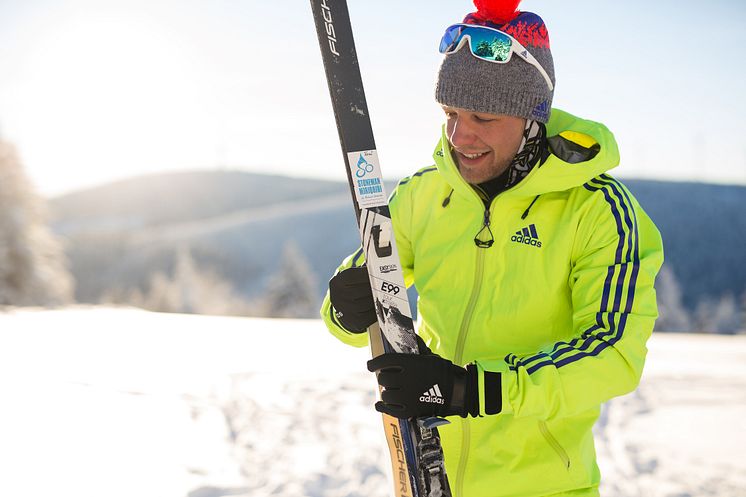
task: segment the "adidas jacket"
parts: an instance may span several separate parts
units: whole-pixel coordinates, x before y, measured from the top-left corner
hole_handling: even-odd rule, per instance
[[[487,210],[481,198],[461,177],[453,161],[445,133],[434,153],[435,165],[402,180],[393,193],[390,204],[405,281],[418,289],[419,333],[434,352],[461,365],[475,362],[480,372],[480,406],[502,404],[501,414],[466,419],[454,418],[441,431],[449,476],[455,497],[492,497],[597,496],[600,478],[591,431],[603,402],[633,390],[638,386],[657,310],[653,281],[663,261],[662,241],[657,229],[628,190],[606,172],[618,164],[619,156],[614,136],[602,125],[554,109],[547,127],[552,153],[543,165],[535,167],[521,183],[495,197]],[[349,333],[336,322],[327,294],[320,313],[333,335],[354,346],[366,346],[368,336]],[[502,392],[484,392],[484,371],[502,372]],[[340,269],[364,263],[362,250],[345,259]],[[478,248],[474,236],[485,242],[495,240],[490,248]]]

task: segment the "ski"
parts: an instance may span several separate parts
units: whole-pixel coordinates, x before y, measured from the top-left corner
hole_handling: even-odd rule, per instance
[[[375,357],[385,352],[418,353],[414,327],[402,271],[396,246],[387,197],[384,187],[361,77],[346,0],[310,0],[337,126],[362,245],[365,255],[379,323],[369,329],[372,353]],[[437,427],[447,421],[437,418],[429,418],[402,420],[383,414],[383,422],[391,459],[396,497],[450,497],[451,493],[445,469],[442,449]]]

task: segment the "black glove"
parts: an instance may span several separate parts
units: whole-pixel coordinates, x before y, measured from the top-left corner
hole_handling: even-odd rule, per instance
[[[371,287],[367,269],[365,266],[348,268],[338,273],[332,277],[329,283],[329,292],[331,303],[334,309],[336,317],[345,329],[354,333],[362,333],[377,320]]]
[[[367,362],[369,371],[378,373],[378,383],[383,389],[381,395],[382,401],[377,402],[375,406],[376,410],[399,418],[458,415],[462,417],[479,416],[479,406],[476,365],[470,365],[465,369],[431,352],[418,337],[421,354],[386,353]]]

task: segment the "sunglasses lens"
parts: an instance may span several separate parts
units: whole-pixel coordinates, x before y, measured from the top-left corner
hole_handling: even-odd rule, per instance
[[[510,59],[512,41],[508,36],[500,32],[490,29],[483,28],[475,26],[453,25],[447,28],[441,40],[439,51],[444,54],[452,53],[459,45],[463,37],[468,36],[469,43],[471,52],[478,57],[487,60],[499,62],[505,62]]]
[[[444,34],[440,44],[439,51],[444,54],[454,50],[460,40],[460,35],[462,30],[462,26],[454,25],[447,28],[445,34]]]
[[[509,37],[501,33],[492,30],[475,28],[468,28],[464,30],[464,34],[468,34],[470,38],[470,48],[473,54],[482,59],[500,62],[504,62],[510,59],[512,42]]]

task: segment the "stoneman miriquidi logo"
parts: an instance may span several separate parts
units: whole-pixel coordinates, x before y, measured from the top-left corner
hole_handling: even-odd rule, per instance
[[[542,248],[542,243],[539,239],[539,236],[535,226],[536,225],[532,224],[527,227],[525,227],[518,231],[511,237],[511,241],[513,242],[531,246],[538,248]]]
[[[348,159],[347,163],[354,182],[354,191],[357,202],[361,208],[372,208],[387,205],[387,198],[384,191],[383,183],[381,177],[377,154],[375,150],[351,152],[347,154]]]
[[[376,177],[364,179],[368,174],[375,172],[374,165],[368,162],[361,152],[356,168],[357,166],[356,176],[358,177],[357,184],[360,195],[363,196],[382,193],[381,179]]]

